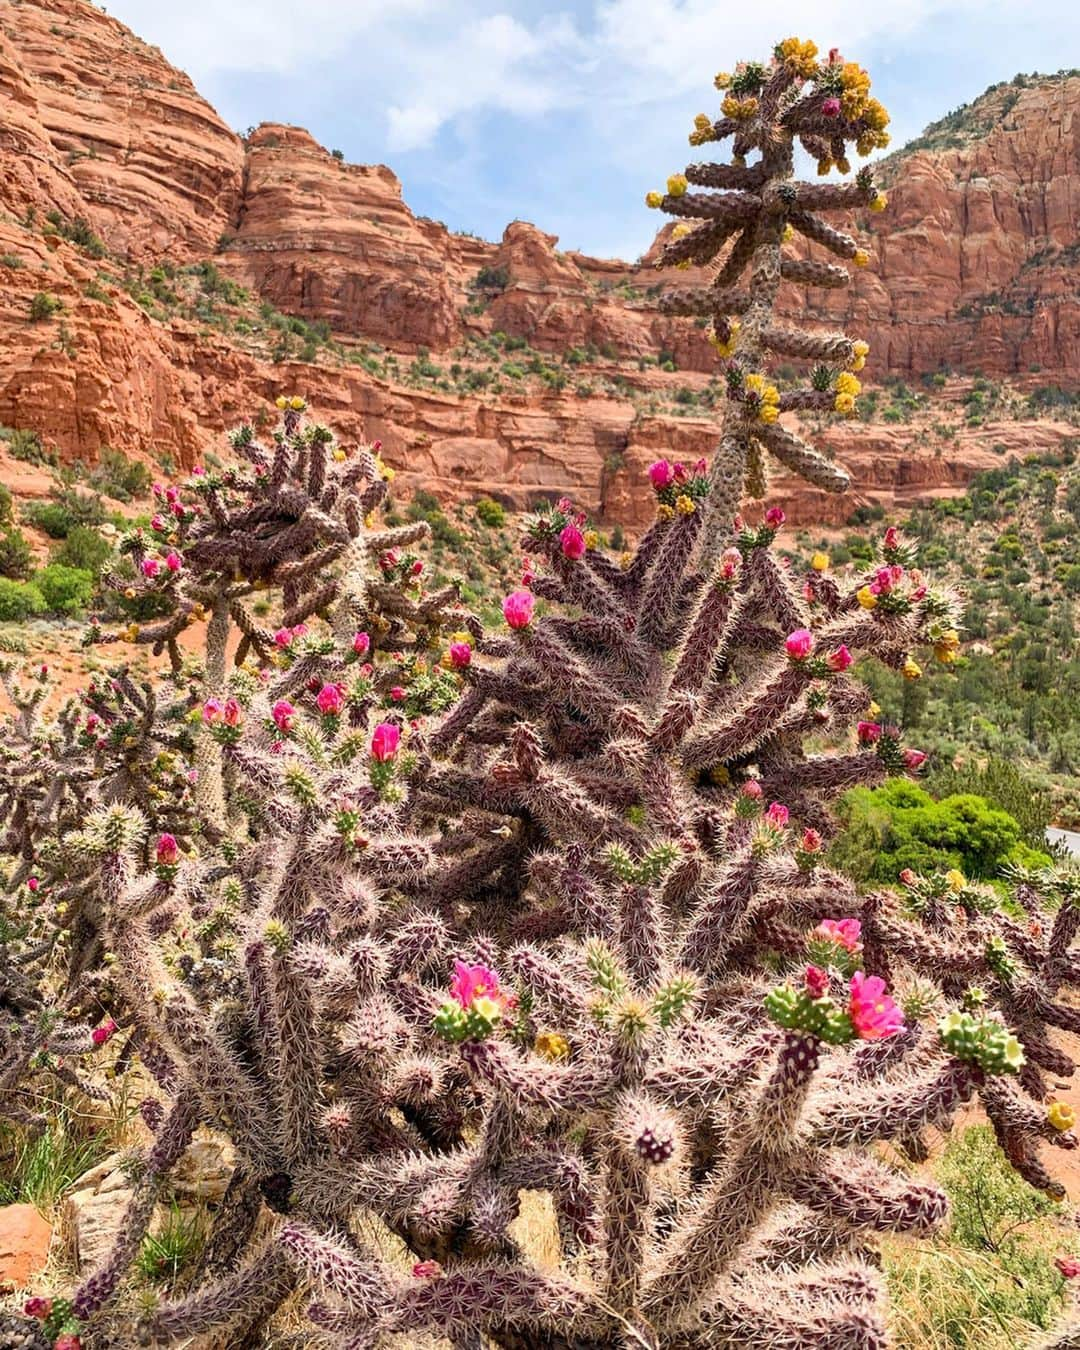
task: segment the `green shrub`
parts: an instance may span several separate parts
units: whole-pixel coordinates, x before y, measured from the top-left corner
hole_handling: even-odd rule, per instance
[[[96,578],[113,552],[111,545],[98,531],[88,526],[76,525],[69,532],[60,546],[52,555],[52,562],[89,572]]]
[[[72,617],[84,611],[91,604],[95,590],[95,579],[92,572],[52,562],[35,575],[34,582],[43,597],[47,609],[52,613]]]
[[[67,487],[55,490],[53,500],[29,503],[23,510],[22,515],[26,521],[55,539],[65,539],[75,526],[100,524],[105,521],[106,515],[99,497],[80,493]]]
[[[505,509],[500,503],[489,497],[481,497],[476,503],[475,508],[477,517],[482,523],[490,528],[499,528],[505,524]]]
[[[11,523],[13,519],[13,500],[11,492],[4,484],[0,483],[0,525],[7,525]]]
[[[30,304],[30,318],[32,322],[42,321],[50,318],[63,309],[63,303],[56,297],[40,290],[33,297]]]
[[[0,577],[0,622],[21,622],[44,612],[46,608],[45,600],[37,586],[31,583],[11,580],[5,577]]]
[[[31,547],[22,532],[15,528],[7,528],[0,536],[0,576],[15,580],[24,581],[28,579],[33,567],[33,559]]]
[[[103,446],[99,456],[99,462],[88,475],[88,481],[97,489],[113,499],[123,502],[129,502],[134,498],[147,495],[153,478],[146,465],[139,461],[129,458],[124,452]]]

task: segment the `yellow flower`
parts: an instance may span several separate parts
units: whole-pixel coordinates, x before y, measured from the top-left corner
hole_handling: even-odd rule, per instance
[[[794,237],[795,231],[793,226],[789,223],[786,222],[781,232],[781,243],[787,243]]]
[[[674,508],[665,504],[660,504],[657,509],[657,518],[664,521],[672,520],[675,514]]]
[[[303,411],[306,407],[306,402],[301,396],[295,396],[290,399],[289,404],[290,408],[295,411]]]
[[[777,60],[783,64],[790,73],[803,79],[810,79],[817,71],[816,58],[818,49],[812,41],[804,41],[792,36],[778,44],[775,53]]]
[[[736,120],[744,120],[753,117],[758,108],[758,101],[756,97],[749,97],[741,99],[732,94],[727,94],[722,103],[722,111],[726,117]]]
[[[709,331],[708,340],[721,356],[726,358],[731,356],[735,349],[740,323],[736,317],[728,321],[729,334],[727,338],[722,337],[715,329]]]
[[[877,597],[869,588],[867,585],[857,590],[856,597],[861,607],[867,610],[872,610],[876,607],[878,602]]]
[[[698,113],[694,119],[694,126],[697,131],[702,131],[711,130],[712,126],[712,121],[706,113]]]
[[[206,617],[206,612],[204,607],[200,602],[192,606],[191,615],[194,619],[201,621]]]
[[[340,448],[336,448],[332,453],[332,457],[335,462],[344,462],[346,458],[346,453],[344,449]]]
[[[365,516],[363,521],[365,528],[370,529],[374,528],[375,522],[375,512],[371,511]]]
[[[138,623],[131,623],[126,630],[126,637],[128,641],[135,642],[137,639],[140,631],[140,627]]]
[[[648,208],[655,209],[661,206],[663,199],[663,194],[656,191],[651,191],[646,194],[645,201]]]
[[[834,403],[834,410],[845,415],[849,415],[854,412],[855,406],[855,397],[851,394],[840,393],[835,396]]]
[[[275,405],[280,410],[286,409],[288,405],[288,399],[283,395],[279,395],[275,400]]]
[[[871,701],[867,710],[868,716],[872,718],[877,717],[881,711],[881,706],[875,702],[877,701]]]
[[[625,550],[620,556],[619,561],[620,570],[627,571],[633,563],[633,554]]]
[[[957,654],[956,650],[946,646],[938,646],[934,648],[935,659],[941,664],[949,665],[955,663],[957,659]]]
[[[686,193],[688,186],[688,181],[685,175],[681,174],[672,174],[667,180],[667,191],[669,196],[676,197],[681,197]]]
[[[127,587],[124,591],[124,595],[126,599],[131,600],[135,599],[136,595],[135,587]]]
[[[1071,1129],[1075,1123],[1076,1117],[1074,1109],[1067,1103],[1059,1101],[1054,1101],[1049,1106],[1047,1112],[1047,1120],[1053,1129],[1060,1131],[1066,1131]]]
[[[556,1032],[540,1032],[534,1042],[534,1051],[542,1057],[553,1062],[567,1058],[570,1053],[569,1043],[564,1036]]]
[[[854,265],[861,268],[867,266],[870,260],[870,256],[868,252],[862,249],[857,249],[854,254],[852,260]]]
[[[759,373],[750,373],[744,377],[744,385],[746,389],[756,393],[761,394],[765,387],[765,380],[763,375]]]
[[[451,641],[455,643],[463,643],[471,646],[473,641],[472,635],[466,631],[459,631],[451,634]]]
[[[869,204],[869,210],[876,212],[881,212],[885,210],[888,204],[888,199],[886,194],[879,192]]]
[[[955,630],[948,630],[943,633],[938,641],[938,645],[946,648],[955,650],[959,647],[960,641],[958,632]]]
[[[875,98],[869,98],[863,115],[866,122],[874,132],[881,133],[891,120],[889,114],[883,105]]]
[[[945,873],[945,877],[949,890],[954,893],[958,893],[964,889],[967,883],[963,873],[956,869],[951,869]]]
[[[780,399],[779,391],[774,385],[766,385],[761,394],[763,404],[778,406]]]
[[[845,371],[838,374],[836,378],[835,387],[838,393],[856,396],[861,392],[861,384],[854,374]]]
[[[396,471],[390,466],[384,463],[380,456],[376,456],[375,459],[376,468],[382,478],[388,482],[392,482],[396,476]]]
[[[679,514],[687,516],[694,513],[696,509],[693,499],[684,494],[678,497],[676,503],[676,509]]]
[[[905,679],[912,681],[918,680],[922,675],[922,669],[916,661],[909,656],[902,665],[902,673]]]
[[[691,232],[692,226],[685,222],[681,222],[672,229],[671,238],[677,240],[685,237]]]
[[[584,533],[585,544],[587,549],[592,550],[598,546],[599,542],[599,534],[594,530],[589,530]]]
[[[828,569],[829,563],[829,558],[827,554],[819,551],[814,553],[811,559],[811,566],[814,571],[820,572],[824,572]]]
[[[854,341],[853,346],[854,356],[864,358],[868,355],[871,346],[864,340],[859,339]]]
[[[718,72],[714,78],[714,87],[719,90],[727,89],[731,82],[731,75],[727,72]]]
[[[762,422],[770,425],[776,422],[779,416],[779,410],[776,405],[763,403],[760,408],[758,414],[758,419]]]

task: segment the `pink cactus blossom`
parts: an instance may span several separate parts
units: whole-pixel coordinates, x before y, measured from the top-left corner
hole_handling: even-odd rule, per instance
[[[182,568],[183,564],[181,556],[172,550],[165,556],[165,563],[166,567],[170,572],[175,573],[179,572]]]
[[[840,919],[823,919],[815,930],[815,936],[832,941],[852,954],[861,948],[861,922],[854,918],[842,918]]]
[[[857,724],[857,736],[860,743],[869,745],[878,742],[882,737],[882,726],[876,722],[860,721]]]
[[[824,970],[812,964],[808,964],[805,969],[804,976],[804,983],[806,992],[811,999],[818,999],[827,994],[830,984],[828,973]]]
[[[831,118],[839,116],[841,111],[841,100],[835,97],[827,97],[822,104],[822,112],[824,116]]]
[[[231,696],[224,704],[223,713],[223,720],[226,726],[232,727],[236,727],[240,725],[242,718],[242,710],[238,701]]]
[[[441,1277],[443,1269],[440,1263],[432,1258],[414,1263],[412,1267],[412,1274],[414,1278],[423,1279],[431,1279]]]
[[[450,997],[459,1003],[462,1008],[468,1010],[476,997],[483,996],[497,1000],[501,994],[498,974],[485,965],[481,964],[470,965],[457,960],[454,967],[454,975],[449,988]]]
[[[884,980],[877,976],[868,976],[858,970],[851,978],[850,990],[849,1015],[859,1037],[865,1040],[875,1040],[890,1037],[903,1030],[905,1025],[903,1013],[887,992]]]
[[[91,1034],[91,1040],[95,1047],[99,1047],[107,1042],[117,1030],[117,1024],[110,1017],[101,1025],[93,1030]]]
[[[281,628],[275,632],[273,640],[276,646],[281,649],[285,649],[289,647],[293,639],[292,631],[288,628]]]
[[[764,517],[766,525],[773,531],[778,531],[784,524],[786,520],[786,514],[781,507],[772,507],[767,510]]]
[[[204,721],[208,724],[213,725],[222,720],[224,712],[224,706],[222,702],[215,698],[210,698],[204,702],[202,710],[202,716]]]
[[[853,658],[846,645],[842,644],[839,648],[826,656],[826,664],[831,671],[839,673],[848,669],[853,663]]]
[[[421,575],[424,569],[424,564],[422,560],[418,559],[411,564],[410,572],[413,576],[417,576]]]
[[[905,886],[911,886],[915,884],[917,880],[917,876],[913,870],[909,868],[904,868],[899,874],[899,879]]]
[[[912,748],[908,748],[903,751],[903,761],[906,768],[914,771],[921,767],[928,757],[926,753]]]
[[[462,669],[470,665],[472,657],[472,650],[470,644],[463,642],[450,643],[449,654],[452,667],[456,669]]]
[[[159,513],[155,513],[152,517],[150,523],[152,529],[156,532],[164,532],[165,528],[165,522],[163,516]]]
[[[405,688],[401,686],[393,686],[390,691],[390,699],[395,702],[401,702],[405,701],[407,694]]]
[[[563,554],[567,559],[576,560],[583,556],[586,550],[586,544],[584,534],[575,524],[567,524],[560,533],[560,546]]]
[[[372,757],[378,762],[382,763],[390,760],[396,755],[400,742],[400,729],[392,723],[380,723],[374,729],[371,748]]]
[[[760,783],[754,779],[748,779],[743,784],[741,790],[741,795],[750,799],[759,800],[763,797],[763,790]]]
[[[730,547],[721,554],[721,576],[728,580],[734,577],[743,560],[741,552],[736,548]]]
[[[507,623],[512,629],[518,630],[526,628],[532,619],[535,600],[532,594],[526,591],[514,591],[504,598],[502,606],[503,613]]]
[[[156,846],[156,861],[158,865],[169,866],[175,866],[179,859],[179,850],[177,841],[173,835],[168,833],[162,833],[158,838]]]
[[[25,1301],[23,1311],[26,1316],[43,1320],[49,1316],[52,1308],[52,1300],[46,1297],[38,1296],[32,1296]]]
[[[794,661],[800,662],[808,658],[814,649],[814,636],[808,629],[797,629],[787,636],[785,643],[785,649],[789,658]]]
[[[897,549],[899,542],[899,535],[896,526],[889,526],[885,531],[883,543],[885,548],[891,551]]]
[[[152,580],[158,576],[160,569],[160,563],[158,559],[154,558],[145,558],[141,564],[141,571],[144,577]]]
[[[32,876],[27,879],[27,887],[32,893],[36,893],[40,887],[40,881],[36,876]]]
[[[319,710],[324,716],[338,716],[343,710],[345,705],[344,690],[340,684],[323,684],[316,698],[316,703]]]
[[[273,706],[271,716],[278,730],[284,734],[288,733],[293,729],[296,711],[293,705],[285,699],[276,701]]]
[[[777,829],[786,828],[790,818],[789,808],[778,802],[772,802],[765,812],[764,819],[767,823]]]
[[[358,631],[353,635],[352,644],[352,649],[355,654],[362,657],[367,653],[370,647],[370,638],[369,633]]]
[[[648,475],[653,488],[659,491],[671,486],[674,481],[674,471],[670,462],[665,459],[654,462],[648,470]]]
[[[819,832],[809,827],[804,830],[800,844],[801,851],[805,853],[815,853],[820,851],[822,847],[822,838]]]

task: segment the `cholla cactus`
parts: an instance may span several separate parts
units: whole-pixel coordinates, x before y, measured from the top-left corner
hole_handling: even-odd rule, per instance
[[[851,185],[801,183],[792,180],[796,142],[818,161],[819,172],[850,172],[846,148],[853,142],[861,155],[888,144],[886,110],[869,93],[870,79],[856,63],[845,62],[834,48],[822,62],[813,43],[790,37],[776,46],[771,63],[741,62],[733,75],[717,75],[716,86],[725,92],[719,121],[700,113],[690,137],[692,146],[733,138],[731,164],[695,163],[668,179],[666,194],[649,192],[646,203],[682,219],[659,256],[657,266],[704,266],[723,256],[709,287],[671,292],[660,301],[665,312],[711,317],[710,340],[724,359],[729,408],[723,438],[714,462],[711,515],[723,525],[736,512],[744,488],[754,497],[765,495],[765,452],[819,488],[835,493],[847,488],[848,474],[779,423],[785,411],[830,410],[852,416],[868,345],[839,333],[809,332],[784,323],[774,312],[781,281],[817,287],[842,287],[850,282],[846,267],[784,255],[782,246],[796,233],[856,266],[866,266],[870,257],[851,236],[828,225],[820,213],[863,206],[879,211],[887,204],[868,167],[859,171]],[[809,387],[781,393],[767,376],[772,357],[809,365]]]

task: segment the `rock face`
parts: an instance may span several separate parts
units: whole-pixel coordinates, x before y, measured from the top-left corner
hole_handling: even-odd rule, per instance
[[[52,1235],[52,1227],[31,1204],[14,1204],[0,1207],[0,1295],[25,1287],[46,1267]]]
[[[657,313],[656,296],[677,279],[652,268],[655,247],[636,265],[558,251],[556,238],[523,221],[512,222],[498,244],[458,235],[410,211],[390,168],[344,164],[300,128],[265,124],[241,141],[164,56],[86,0],[23,0],[0,13],[0,425],[33,430],[65,456],[93,461],[104,446],[187,466],[217,442],[220,433],[284,388],[303,391],[344,436],[380,438],[405,487],[423,486],[454,499],[490,492],[517,508],[568,490],[605,521],[641,524],[637,473],[652,457],[712,453],[721,417],[698,399],[719,371],[701,328]],[[853,221],[876,257],[849,291],[790,295],[792,310],[872,338],[871,377],[967,369],[1030,383],[1077,385],[1080,345],[1080,76],[998,87],[886,162],[890,212]],[[1055,443],[1068,429],[1015,423],[967,429],[937,455],[909,427],[844,424],[826,436],[852,472],[855,492],[842,502],[801,490],[785,504],[794,519],[840,524],[855,506],[873,499],[890,507],[961,487],[1001,444]],[[199,315],[154,301],[155,265],[199,265],[249,289],[251,301],[334,335],[337,354],[302,346],[303,361],[276,360],[240,323],[211,325]],[[565,374],[554,384],[506,376],[500,390],[409,380],[406,369],[418,354],[446,366],[493,333],[524,342]],[[32,321],[31,303],[41,293],[63,306],[54,316]],[[400,364],[372,370],[372,350],[397,354]]]

